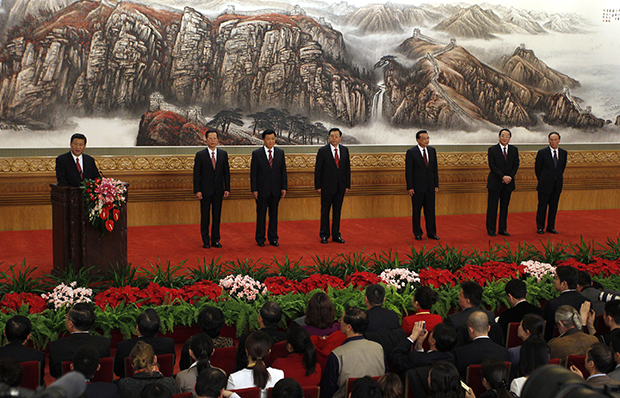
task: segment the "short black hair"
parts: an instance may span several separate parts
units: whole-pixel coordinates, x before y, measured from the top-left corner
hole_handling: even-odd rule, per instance
[[[512,279],[506,283],[505,288],[505,293],[510,295],[517,299],[525,299],[527,295],[527,287],[524,281],[520,279]]]
[[[422,309],[430,310],[433,305],[438,301],[439,295],[437,291],[427,286],[421,286],[416,289],[414,296],[414,300],[418,302]]]
[[[429,133],[425,130],[421,130],[416,133],[416,140],[419,139],[420,139],[421,134],[427,134]]]
[[[592,279],[589,273],[585,271],[579,269],[578,274],[578,285],[583,287],[587,287],[592,285]]]
[[[384,301],[385,297],[385,289],[382,285],[378,284],[372,284],[368,285],[365,291],[365,295],[369,303],[373,306],[382,305]]]
[[[219,134],[217,130],[213,129],[208,129],[205,135],[205,137],[209,137],[207,136],[211,133],[215,133],[217,137],[218,135],[219,137]]]
[[[168,387],[161,383],[152,383],[145,386],[140,393],[140,398],[172,398],[173,396],[172,392],[170,391]]]
[[[304,396],[303,390],[300,384],[295,379],[291,378],[283,378],[276,383],[273,388],[271,392],[272,394],[272,398],[303,398]]]
[[[21,344],[26,340],[28,336],[32,331],[32,324],[30,320],[26,317],[21,315],[16,315],[8,320],[5,326],[5,334],[8,342],[12,344]]]
[[[502,128],[499,132],[498,136],[502,136],[501,135],[503,131],[507,131],[510,135],[511,138],[512,136],[511,131],[507,128]]]
[[[94,310],[91,304],[87,303],[77,303],[70,309],[67,315],[77,330],[82,331],[87,331],[91,329],[94,324],[95,320],[95,315]]]
[[[463,296],[467,299],[469,299],[471,304],[474,306],[479,306],[482,301],[483,289],[480,285],[475,282],[471,281],[466,281],[461,283],[461,288],[463,292]]]
[[[265,139],[267,135],[276,135],[275,131],[272,129],[267,129],[262,132],[262,139]]]
[[[143,337],[155,337],[159,333],[161,325],[161,320],[156,310],[151,308],[149,308],[140,314],[137,319],[137,326],[139,331]]]
[[[72,143],[74,139],[80,139],[84,140],[85,145],[87,143],[87,139],[85,135],[80,133],[76,133],[71,136],[70,143]]]
[[[605,315],[610,316],[616,324],[620,325],[620,300],[612,300],[605,303],[604,311]]]
[[[357,307],[352,307],[344,311],[343,317],[343,321],[351,326],[353,330],[353,332],[358,334],[363,333],[367,330],[369,319],[367,313],[363,310]]]
[[[11,387],[19,387],[22,381],[23,377],[24,371],[23,367],[19,361],[14,358],[10,357],[0,357],[0,383],[4,383]]]
[[[530,313],[524,315],[522,319],[522,326],[523,330],[528,331],[531,337],[543,337],[545,326],[545,320],[539,315],[534,313]]]
[[[554,136],[554,134],[558,136],[559,139],[561,139],[561,135],[557,132],[552,132],[548,134],[548,138],[550,138],[553,134]]]
[[[613,353],[611,347],[605,344],[601,343],[594,343],[589,349],[586,354],[588,359],[594,362],[596,369],[604,373],[608,373],[612,371],[615,367],[615,362],[613,357]]]
[[[212,306],[207,306],[202,309],[198,316],[197,323],[202,332],[208,335],[213,339],[214,339],[220,336],[220,332],[225,322],[224,314],[220,308]]]
[[[267,301],[260,309],[260,315],[264,323],[265,327],[273,327],[273,328],[277,327],[280,322],[282,318],[282,310],[280,306],[275,302],[271,301]]]
[[[215,398],[219,397],[221,390],[225,388],[227,383],[227,377],[221,370],[214,368],[206,368],[199,373],[196,379],[195,392],[198,397]]]
[[[569,266],[557,266],[556,269],[556,274],[561,282],[567,282],[568,288],[571,289],[576,289],[578,284],[579,276],[578,270],[576,268]]]
[[[365,377],[359,378],[352,383],[351,398],[382,398],[382,390],[380,385],[378,381],[369,376],[363,376]]]
[[[436,347],[439,351],[443,352],[447,352],[452,350],[456,344],[457,338],[456,331],[450,325],[443,323],[435,325],[431,333],[433,338],[436,342]]]
[[[338,128],[331,128],[328,133],[328,136],[331,135],[331,132],[336,131],[338,132],[341,137],[342,135],[342,131]]]
[[[74,370],[83,374],[86,379],[92,379],[97,370],[100,363],[100,355],[98,351],[95,347],[88,345],[83,345],[76,350],[73,356],[73,364]]]

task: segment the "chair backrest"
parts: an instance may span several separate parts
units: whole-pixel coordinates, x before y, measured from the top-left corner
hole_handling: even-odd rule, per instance
[[[304,394],[304,398],[319,398],[320,396],[320,387],[318,386],[302,386],[302,387]]]
[[[235,372],[236,368],[236,347],[225,347],[221,348],[216,348],[210,359],[211,366],[217,367],[225,371],[229,375]]]
[[[480,396],[480,395],[486,391],[486,389],[482,383],[481,364],[477,364],[475,365],[470,365],[467,367],[466,378],[466,383],[473,391],[476,397]],[[509,373],[510,375],[510,362],[504,362],[508,365]]]
[[[510,348],[519,346],[522,342],[520,338],[518,336],[518,328],[520,324],[520,322],[512,322],[508,324],[507,329],[506,348]]]
[[[20,387],[35,390],[39,387],[41,376],[41,363],[38,361],[30,361],[26,362],[21,362],[24,372],[22,380]]]
[[[175,354],[163,354],[161,355],[157,355],[157,362],[159,367],[159,371],[166,377],[173,377],[174,373]],[[125,377],[131,377],[134,373],[134,369],[130,357],[125,357]]]
[[[266,366],[270,367],[276,359],[281,358],[288,357],[289,353],[286,346],[288,342],[284,341],[281,341],[274,344],[273,345],[269,354],[265,362]]]
[[[348,397],[352,390],[353,383],[359,378],[348,378],[346,384],[345,397]],[[379,375],[381,376],[373,376],[372,379],[377,380],[378,380],[384,375]]]
[[[172,395],[172,398],[192,398],[192,393],[190,392],[183,392],[185,393],[181,393]]]
[[[250,388],[238,389],[234,390],[230,390],[238,395],[242,398],[261,398],[261,389],[258,387],[252,387]]]
[[[590,375],[589,371],[586,369],[585,364],[585,359],[586,355],[569,355],[567,357],[565,365],[567,369],[570,369],[570,366],[573,365],[579,369],[582,372],[584,379],[587,379]]]
[[[553,358],[549,360],[548,364],[551,365],[556,365],[560,366],[561,364],[561,359],[559,358]]]
[[[104,357],[100,359],[100,368],[95,374],[91,380],[93,382],[99,382],[112,383],[114,376],[114,357]],[[71,367],[72,361],[63,361],[62,366],[63,374],[67,373],[71,371]]]

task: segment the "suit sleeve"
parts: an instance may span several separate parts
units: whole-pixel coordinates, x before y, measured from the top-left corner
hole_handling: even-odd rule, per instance
[[[516,176],[520,163],[520,159],[518,149],[518,148],[513,146],[510,148],[513,148],[516,153],[515,157],[515,161],[513,164],[513,166],[508,175],[514,180],[515,175]]]
[[[495,156],[494,155],[493,151],[496,146],[493,146],[488,149],[488,159],[489,167],[492,173],[496,179],[501,180],[505,174],[504,173],[501,168],[497,165]]]
[[[345,187],[348,189],[352,188],[351,187],[351,173],[350,156],[348,148],[346,148],[346,168],[345,183]]]
[[[566,150],[560,149],[559,152],[561,157],[563,153],[564,160],[560,162],[561,168],[561,174],[563,174],[567,165],[567,160],[568,154]]]
[[[101,178],[101,175],[98,169],[95,161],[94,158],[91,158],[92,167],[94,168],[94,172],[93,172],[95,179]]]
[[[56,164],[55,168],[57,181],[58,184],[69,185],[68,179],[67,176],[67,171],[65,162],[63,162],[61,156],[56,157]]]
[[[437,188],[439,187],[438,178],[438,169],[437,154],[435,149],[433,147],[433,154],[434,158],[433,167],[434,183],[434,187]]]
[[[224,156],[224,161],[225,159],[223,172],[224,174],[224,179],[225,189],[223,190],[230,192],[230,173],[228,155],[225,151]]]
[[[257,172],[258,165],[258,161],[256,151],[254,151],[253,150],[251,159],[250,178],[251,192],[257,192],[258,190],[258,170]]]
[[[414,189],[413,186],[413,181],[414,177],[413,175],[414,171],[413,166],[413,158],[411,150],[406,151],[406,168],[405,173],[407,189],[408,190]]]
[[[201,162],[201,157],[198,152],[195,157],[195,161],[193,171],[193,183],[194,193],[201,192],[201,173],[202,167]]]
[[[322,148],[320,148],[317,154],[316,158],[314,174],[314,182],[315,188],[316,190],[321,189],[322,172],[323,166],[323,161]]]
[[[543,150],[539,150],[536,157],[535,162],[535,172],[537,179],[540,179],[543,167]]]
[[[286,167],[286,160],[284,151],[282,151],[282,157],[281,178],[281,189],[284,190],[288,190],[287,170]]]

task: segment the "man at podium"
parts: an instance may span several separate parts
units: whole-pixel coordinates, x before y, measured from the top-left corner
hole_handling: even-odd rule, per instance
[[[56,158],[56,176],[58,184],[79,187],[81,183],[84,179],[95,179],[100,178],[100,174],[95,163],[94,159],[90,156],[83,153],[86,147],[87,140],[84,134],[76,133],[72,135],[70,144],[71,148],[70,152],[61,155]]]

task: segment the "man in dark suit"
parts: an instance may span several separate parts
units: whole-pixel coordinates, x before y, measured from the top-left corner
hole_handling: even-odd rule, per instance
[[[546,231],[555,234],[559,233],[555,229],[555,222],[559,200],[563,185],[563,175],[567,162],[567,151],[558,147],[560,142],[560,133],[553,132],[548,135],[549,147],[538,150],[535,162],[535,171],[538,182],[537,188],[538,194],[538,205],[536,217],[537,229],[537,234],[544,234],[545,222],[545,218],[548,208],[547,227]]]
[[[87,138],[82,134],[77,133],[72,135],[70,144],[71,148],[70,152],[61,155],[56,158],[56,176],[58,184],[79,187],[81,183],[84,179],[95,179],[100,178],[100,174],[95,163],[94,159],[90,156],[83,153],[86,147]]]
[[[569,266],[558,266],[556,269],[556,274],[554,282],[554,286],[557,291],[561,292],[560,296],[547,301],[543,308],[544,318],[546,322],[545,335],[545,339],[548,341],[552,339],[554,335],[556,320],[555,315],[558,308],[563,305],[570,305],[579,313],[581,306],[587,299],[576,290],[578,282],[578,270]]]
[[[507,222],[508,208],[512,191],[514,191],[515,187],[514,179],[519,167],[519,156],[517,147],[510,145],[511,133],[509,129],[501,129],[499,135],[499,144],[492,146],[488,149],[488,160],[490,171],[487,183],[488,195],[488,199],[486,223],[487,233],[491,236],[496,236],[497,210],[499,202],[500,210],[499,217],[498,234],[506,236],[511,236],[507,231]]]
[[[257,217],[255,238],[258,246],[263,247],[265,243],[265,229],[267,208],[269,208],[269,225],[267,235],[269,242],[272,246],[279,246],[279,239],[277,230],[278,226],[278,207],[280,199],[285,197],[287,189],[287,175],[284,151],[275,147],[275,130],[265,130],[262,134],[264,145],[263,147],[252,152],[250,178],[252,195],[256,201],[256,207]]]
[[[444,322],[451,326],[456,330],[467,325],[467,319],[474,311],[481,311],[487,314],[489,323],[491,325],[495,324],[495,315],[492,311],[484,310],[480,308],[483,292],[483,287],[472,281],[466,281],[461,283],[461,290],[459,294],[459,305],[463,310],[448,316]]]
[[[385,298],[385,288],[379,284],[373,284],[366,287],[365,296],[365,304],[367,308],[366,312],[367,312],[369,322],[367,327],[366,332],[375,332],[383,330],[389,330],[398,329],[400,326],[400,320],[398,315],[393,311],[383,307],[383,305]]]
[[[16,315],[8,320],[5,326],[4,335],[9,343],[0,348],[0,357],[10,357],[15,359],[20,362],[39,361],[41,372],[40,385],[44,385],[45,353],[37,350],[26,345],[31,336],[32,328],[32,323],[27,317],[20,315]]]
[[[505,291],[507,296],[507,300],[511,307],[508,309],[500,313],[497,323],[502,331],[505,337],[507,337],[508,325],[514,322],[521,322],[525,315],[531,313],[543,316],[543,309],[526,301],[527,292],[527,287],[524,281],[520,279],[513,279],[505,284]]]
[[[487,314],[481,311],[475,311],[468,316],[467,321],[467,329],[472,342],[454,350],[456,361],[456,366],[462,378],[465,378],[468,365],[479,364],[487,358],[494,358],[503,361],[509,361],[508,349],[494,342],[489,338],[488,333],[490,329]]]
[[[111,343],[110,339],[100,336],[90,335],[89,331],[92,327],[95,321],[95,314],[91,304],[85,303],[77,303],[68,312],[66,318],[66,324],[67,330],[71,333],[69,336],[52,341],[49,345],[50,375],[56,378],[62,376],[62,365],[63,361],[72,361],[75,351],[80,347],[84,345],[88,345],[96,348],[101,357],[110,357],[110,349]]]
[[[608,385],[617,387],[620,383],[620,382],[609,377],[608,373],[610,373],[616,366],[614,359],[614,353],[610,347],[602,343],[597,343],[592,345],[586,353],[585,362],[585,367],[588,371],[590,375],[586,380],[587,384],[594,388],[603,389]],[[568,369],[582,377],[584,376],[578,368],[573,365]]]
[[[427,236],[432,239],[438,240],[439,238],[436,233],[435,206],[435,196],[438,191],[438,169],[436,151],[433,147],[428,146],[429,140],[429,134],[424,130],[416,132],[416,138],[418,145],[409,149],[406,154],[406,177],[407,189],[411,198],[413,211],[412,216],[413,232],[416,240],[422,240],[422,231],[420,223],[420,219],[421,209],[424,208],[424,215],[425,219]]]
[[[218,144],[218,133],[214,130],[207,131],[207,149],[198,152],[195,157],[195,162],[193,172],[193,184],[195,196],[200,200],[201,218],[201,233],[204,248],[216,247],[221,249],[220,236],[220,223],[223,198],[228,197],[230,192],[230,172],[227,152],[216,148]],[[211,236],[209,236],[210,209],[213,217],[211,231]]]
[[[351,173],[349,153],[348,148],[340,144],[342,133],[338,128],[332,128],[329,132],[329,144],[320,148],[316,156],[315,173],[315,188],[317,193],[321,194],[321,214],[320,233],[321,243],[327,244],[330,236],[329,219],[330,210],[333,206],[332,224],[331,233],[332,241],[339,243],[345,243],[340,234],[340,222],[341,212],[344,196],[350,188],[351,184]]]
[[[86,346],[82,346],[76,350],[71,367],[72,370],[82,373],[87,380],[86,391],[79,397],[94,398],[120,398],[120,394],[116,383],[98,382],[92,382],[90,381],[101,367],[99,354],[94,347]]]
[[[136,330],[138,337],[120,342],[118,344],[114,362],[114,371],[117,376],[121,377],[125,377],[125,360],[130,354],[132,350],[138,341],[143,341],[153,347],[155,355],[175,354],[175,344],[174,339],[165,337],[156,337],[160,330],[161,325],[161,321],[159,316],[155,309],[147,309],[138,316]]]
[[[414,326],[411,335],[405,340],[401,342],[389,353],[388,358],[397,368],[399,372],[403,373],[410,369],[422,366],[428,366],[438,361],[446,361],[454,364],[455,358],[451,351],[456,343],[456,333],[451,327],[445,324],[437,324],[430,333],[424,328],[423,321],[417,321]],[[428,352],[424,352],[423,343],[427,336],[430,349]]]

